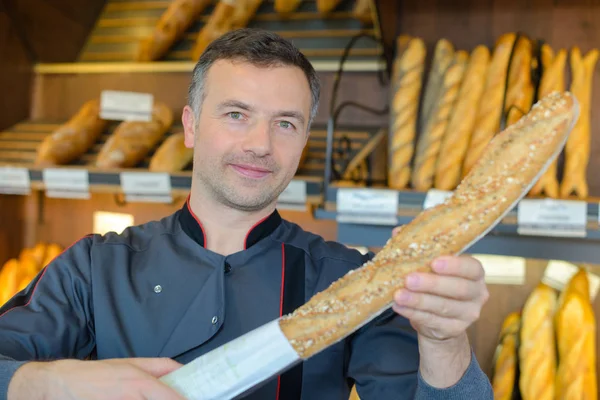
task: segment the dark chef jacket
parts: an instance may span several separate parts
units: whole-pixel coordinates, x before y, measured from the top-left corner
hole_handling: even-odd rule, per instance
[[[359,266],[370,257],[340,244],[326,241],[281,218],[277,210],[251,228],[246,237],[244,250],[227,256],[219,255],[204,248],[205,236],[201,223],[186,202],[182,209],[164,219],[126,229],[122,234],[90,235],[78,241],[46,267],[30,285],[0,309],[0,399],[5,399],[7,385],[20,360],[75,358],[169,357],[184,364],[217,347],[294,309],[350,270]],[[245,399],[347,399],[351,385],[356,382],[361,399],[444,398],[451,394],[479,393],[474,398],[483,399],[490,385],[474,357],[463,379],[454,388],[436,391],[424,382],[418,373],[419,357],[416,335],[407,320],[389,311],[352,335],[278,377],[273,377]]]

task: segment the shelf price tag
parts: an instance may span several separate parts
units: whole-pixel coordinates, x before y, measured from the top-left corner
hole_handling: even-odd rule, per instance
[[[170,203],[173,201],[171,193],[171,186],[170,175],[166,173],[134,172],[122,172],[120,175],[121,186],[127,202],[143,202]]]
[[[472,254],[473,257],[480,261],[485,271],[485,283],[492,284],[522,285],[525,283],[526,265],[526,259],[519,257],[501,256],[497,255],[479,254]]]
[[[453,193],[452,191],[448,191],[436,189],[430,189],[427,193],[423,205],[423,209],[427,209],[443,203],[447,198],[451,197]]]
[[[27,195],[31,193],[31,186],[29,172],[27,168],[7,167],[0,167],[0,194]]]
[[[578,267],[571,263],[560,260],[550,260],[545,270],[542,282],[551,287],[561,292],[571,279],[578,271]],[[600,288],[600,277],[587,271],[590,297],[593,302]]]
[[[522,235],[534,235],[560,237],[586,237],[587,215],[587,203],[584,201],[560,200],[550,199],[522,199],[518,206],[518,233]]]
[[[306,210],[307,194],[307,185],[306,181],[298,180],[292,180],[284,191],[280,195],[278,199],[278,203],[277,208],[282,209],[304,211]]]
[[[46,196],[52,198],[90,199],[89,182],[89,174],[87,170],[81,169],[71,169],[47,168],[42,171],[44,185],[46,190]]]
[[[337,221],[343,223],[371,224],[376,225],[397,225],[397,215],[399,196],[399,192],[394,190],[382,189],[350,188],[338,188],[337,193],[336,205],[337,211]]]
[[[153,101],[153,95],[148,93],[142,93],[122,91],[105,90],[101,92],[100,114],[100,118],[108,120],[133,121],[151,121],[152,117]]]

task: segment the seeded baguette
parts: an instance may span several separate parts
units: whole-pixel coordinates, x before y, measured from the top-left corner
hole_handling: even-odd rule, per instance
[[[540,100],[526,115],[493,138],[470,172],[444,203],[421,212],[415,219],[400,230],[371,261],[348,273],[293,312],[279,319],[281,330],[300,357],[306,359],[344,338],[392,306],[394,293],[404,286],[405,277],[414,271],[431,272],[430,264],[438,256],[460,254],[494,227],[518,202],[561,151],[573,126],[579,115],[579,106],[576,99],[568,92],[555,92]]]

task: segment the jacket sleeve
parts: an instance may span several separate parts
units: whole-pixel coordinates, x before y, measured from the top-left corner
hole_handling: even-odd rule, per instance
[[[0,308],[0,400],[6,400],[9,383],[16,370],[28,360],[52,360],[64,358],[86,358],[92,351],[95,344],[92,310],[90,250],[92,238],[88,235],[71,246],[44,268],[30,284]]]
[[[418,400],[443,400],[465,399],[493,400],[493,393],[490,381],[480,367],[473,352],[471,352],[471,361],[465,373],[455,385],[442,389],[430,386],[422,377],[419,370],[419,354],[417,333],[406,318],[395,313],[391,308],[357,331],[348,338],[349,353],[348,368],[348,377],[355,382],[358,396],[363,400],[402,398]],[[369,254],[366,259],[373,255]]]

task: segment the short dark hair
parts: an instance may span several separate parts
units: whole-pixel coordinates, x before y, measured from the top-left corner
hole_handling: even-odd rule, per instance
[[[260,67],[287,65],[299,67],[304,73],[308,81],[312,96],[312,102],[308,126],[309,128],[318,110],[320,94],[320,81],[312,65],[304,55],[294,45],[277,34],[266,30],[254,28],[243,28],[226,33],[209,44],[194,67],[191,83],[188,90],[188,103],[198,116],[204,96],[204,79],[211,65],[218,60],[224,59],[231,60],[241,60]]]

